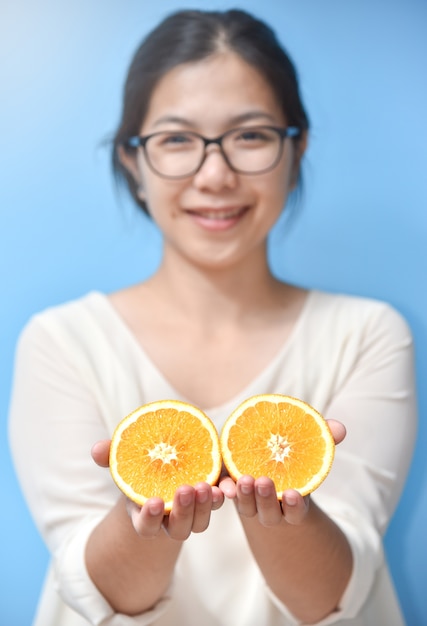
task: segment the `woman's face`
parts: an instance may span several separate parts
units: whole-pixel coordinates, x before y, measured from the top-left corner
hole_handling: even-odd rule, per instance
[[[142,150],[138,150],[136,161],[122,156],[124,164],[130,169],[140,186],[151,216],[164,234],[165,252],[183,255],[192,262],[213,268],[222,267],[247,259],[247,255],[265,252],[266,237],[281,213],[289,192],[296,183],[300,155],[295,154],[295,147],[291,139],[285,139],[281,159],[275,168],[265,173],[254,175],[239,174],[230,169],[216,145],[209,145],[203,165],[196,174],[179,180],[164,179],[149,169]],[[146,117],[140,129],[140,136],[162,131],[194,131],[208,138],[214,138],[233,128],[266,125],[284,127],[287,122],[271,88],[262,75],[234,53],[224,51],[202,61],[178,66],[166,74],[157,85],[152,95]]]

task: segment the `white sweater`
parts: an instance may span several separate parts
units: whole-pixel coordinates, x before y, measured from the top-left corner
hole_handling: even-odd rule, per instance
[[[118,421],[142,403],[167,398],[184,399],[157,370],[105,296],[96,292],[76,301],[46,311],[34,317],[22,333],[18,347],[10,420],[10,440],[17,472],[32,515],[53,556],[34,626],[143,626],[285,626],[299,624],[266,585],[249,550],[233,505],[228,502],[214,514],[207,532],[192,535],[182,548],[171,589],[152,611],[133,617],[116,614],[90,580],[84,565],[85,544],[90,533],[119,497],[108,470],[97,467],[90,457],[90,446],[99,439],[109,438]],[[411,334],[401,316],[388,305],[366,299],[312,292],[291,335],[265,370],[233,400],[220,407],[201,407],[220,429],[227,416],[244,399],[258,393],[283,393],[306,400],[326,417],[341,420],[347,428],[347,438],[338,446],[332,472],[312,497],[343,530],[352,546],[354,569],[339,610],[318,624],[341,624],[347,626],[401,626],[403,622],[383,554],[382,537],[400,496],[411,458],[416,428],[416,411]]]

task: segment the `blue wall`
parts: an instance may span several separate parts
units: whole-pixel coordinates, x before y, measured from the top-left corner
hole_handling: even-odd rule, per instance
[[[139,0],[76,0],[67,3],[50,0],[0,0],[0,217],[0,264],[2,295],[0,310],[0,472],[3,496],[0,517],[0,626],[30,626],[48,555],[26,509],[15,478],[7,446],[7,416],[15,341],[20,330],[32,312],[80,295],[91,289],[111,290],[140,279],[153,271],[159,256],[159,237],[150,224],[136,215],[127,199],[117,197],[110,177],[108,152],[100,144],[117,123],[120,101],[120,91],[129,58],[142,34],[179,3],[173,0],[146,2]],[[416,338],[420,405],[419,441],[409,481],[396,516],[387,535],[387,552],[409,626],[427,624],[427,551],[424,538],[427,515],[427,424],[427,334],[426,238],[427,232],[427,80],[427,3],[422,0],[306,0],[302,3],[289,0],[246,0],[241,4],[272,23],[299,66],[302,87],[313,128],[305,175],[305,194],[302,209],[292,224],[280,224],[272,240],[271,257],[278,274],[305,285],[377,297],[390,301],[407,317]],[[188,7],[228,8],[234,2],[186,1]]]

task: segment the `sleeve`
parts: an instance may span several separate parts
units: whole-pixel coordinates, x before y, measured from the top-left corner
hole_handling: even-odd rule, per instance
[[[90,449],[93,443],[110,436],[90,380],[69,355],[74,352],[66,350],[66,341],[58,342],[55,333],[51,333],[45,320],[41,322],[38,315],[25,328],[18,343],[15,364],[15,372],[10,411],[9,433],[12,455],[23,492],[35,522],[52,556],[57,589],[64,601],[92,624],[111,626],[118,624],[146,625],[152,623],[163,610],[164,601],[148,613],[135,617],[118,616],[92,582],[85,567],[85,549],[87,540],[93,529],[115,503],[119,493],[106,470],[97,466],[91,458]]]
[[[353,554],[353,572],[339,610],[321,624],[328,624],[344,618],[351,618],[357,615],[375,586],[375,580],[384,564],[382,537],[399,500],[411,461],[416,435],[417,416],[413,345],[411,333],[402,316],[387,305],[378,303],[362,325],[362,332],[353,334],[340,355],[341,377],[339,386],[333,393],[324,413],[325,417],[343,422],[347,430],[346,440],[338,446],[332,472],[313,497],[345,533]],[[353,323],[360,326],[360,319]]]

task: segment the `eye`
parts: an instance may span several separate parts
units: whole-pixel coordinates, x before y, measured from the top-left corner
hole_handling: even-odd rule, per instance
[[[269,142],[274,141],[276,137],[273,131],[267,128],[259,127],[254,127],[250,128],[244,128],[238,129],[232,139],[237,143],[242,144],[247,144],[248,146],[255,145],[262,145]]]
[[[169,135],[165,135],[164,138],[164,143],[184,143],[190,140],[191,139],[187,136],[189,135],[181,134],[173,134]]]
[[[188,133],[181,133],[176,132],[172,133],[159,133],[156,138],[157,140],[157,145],[164,148],[185,148],[192,147],[196,142],[195,137]]]
[[[262,139],[264,137],[263,133],[257,130],[246,130],[248,131],[241,132],[238,138],[249,141],[258,139]]]

